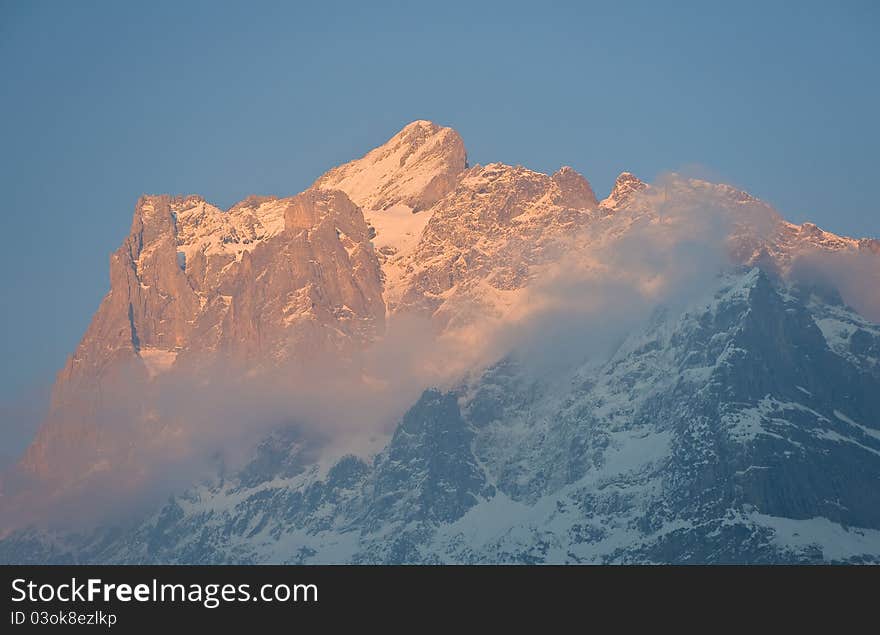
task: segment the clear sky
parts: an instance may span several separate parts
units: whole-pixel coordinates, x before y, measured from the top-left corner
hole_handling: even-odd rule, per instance
[[[875,2],[527,2],[289,3],[0,1],[0,181],[3,197],[0,296],[3,300],[0,399],[8,401],[50,381],[74,347],[108,287],[108,257],[128,232],[135,200],[142,193],[199,193],[222,208],[251,193],[287,195],[301,191],[326,169],[367,152],[411,120],[425,118],[456,128],[463,135],[472,163],[503,161],[549,172],[566,163],[586,175],[601,198],[623,169],[649,180],[667,170],[696,166],[714,179],[735,184],[774,204],[792,221],[811,220],[835,232],[858,235],[880,235],[877,183],[880,99],[880,5]]]

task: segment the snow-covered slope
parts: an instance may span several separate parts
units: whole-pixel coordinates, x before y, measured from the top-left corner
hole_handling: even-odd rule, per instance
[[[467,165],[466,152],[461,138],[453,129],[439,126],[429,121],[419,120],[409,124],[387,142],[359,159],[330,170],[316,181],[313,187],[342,190],[365,211],[368,220],[396,205],[405,205],[415,212],[425,210],[446,194],[454,186],[455,178]]]
[[[328,467],[312,464],[304,456],[293,429],[267,439],[245,470],[177,496],[141,526],[110,538],[103,534],[79,543],[48,544],[25,531],[2,544],[2,559],[131,562],[341,562],[418,563],[481,562],[541,563],[548,562],[880,562],[880,419],[879,330],[839,303],[819,301],[811,288],[786,286],[754,268],[720,277],[711,292],[677,313],[659,311],[604,362],[571,367],[563,373],[537,378],[511,357],[451,393],[428,390],[404,417],[387,447],[370,462],[349,456]]]
[[[417,242],[422,230],[431,216],[430,207],[454,188],[458,176],[467,166],[467,157],[463,141],[453,129],[439,126],[429,121],[419,120],[411,123],[381,146],[371,151],[361,158],[332,169],[318,179],[312,187],[324,189],[337,189],[345,192],[363,210],[366,220],[374,229],[376,234],[374,243],[383,257],[399,256],[410,252]]]

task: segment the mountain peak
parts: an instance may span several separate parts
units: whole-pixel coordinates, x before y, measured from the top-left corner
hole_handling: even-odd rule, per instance
[[[401,204],[414,212],[426,209],[453,189],[457,175],[467,167],[467,156],[463,141],[455,130],[424,120],[417,120],[409,124],[383,144],[360,158],[328,171],[315,182],[314,187],[321,189],[337,189],[343,191],[362,209],[368,221],[376,214]]]
[[[615,210],[630,200],[638,192],[648,187],[644,182],[630,172],[622,172],[617,178],[614,186],[609,196],[600,203],[600,207],[610,210]]]
[[[428,130],[432,132],[435,132],[443,128],[442,127],[429,120],[418,119],[411,122],[402,128],[398,135],[405,132],[413,130]]]
[[[576,208],[595,207],[598,203],[595,195],[589,182],[585,177],[569,166],[563,166],[552,175],[552,179],[560,189],[561,195],[561,204],[565,206]]]

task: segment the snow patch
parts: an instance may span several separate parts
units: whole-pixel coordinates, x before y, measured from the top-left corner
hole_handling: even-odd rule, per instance
[[[880,549],[880,530],[851,527],[847,528],[824,517],[815,517],[807,519],[794,519],[772,516],[755,512],[747,518],[758,526],[773,530],[772,543],[779,548],[788,551],[796,551],[811,548],[819,548],[825,560],[843,560],[868,554],[876,554]]]
[[[853,420],[840,411],[835,409],[834,412],[835,417],[841,421],[859,429],[869,436],[880,441],[880,431],[865,426]]]
[[[148,347],[140,348],[139,354],[146,367],[151,378],[169,370],[176,360],[177,352]]]

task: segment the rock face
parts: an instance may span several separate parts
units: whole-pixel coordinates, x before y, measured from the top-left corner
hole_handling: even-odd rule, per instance
[[[403,257],[385,265],[387,270],[394,268],[399,271],[386,295],[391,310],[417,311],[436,317],[443,323],[461,319],[473,305],[480,305],[483,313],[500,312],[511,293],[526,287],[536,267],[556,259],[568,238],[582,231],[594,219],[597,203],[588,181],[568,167],[564,168],[551,177],[520,167],[492,164],[472,167],[462,174],[455,189],[430,210],[431,215],[415,248]]]
[[[148,371],[158,371],[154,358],[212,351],[267,357],[276,356],[294,338],[313,340],[322,325],[340,328],[362,340],[381,333],[384,314],[378,264],[361,211],[342,192],[310,190],[289,199],[244,202],[224,212],[195,197],[147,196],[138,201],[131,232],[121,248],[111,256],[111,288],[78,348],[62,374],[63,382],[99,375],[117,360],[140,357]]]
[[[609,196],[600,203],[601,208],[613,211],[626,205],[631,202],[637,193],[646,189],[647,185],[635,176],[627,171],[619,175]]]
[[[372,493],[375,499],[367,523],[377,529],[384,525],[389,515],[400,516],[408,521],[453,522],[478,503],[481,495],[491,490],[471,451],[474,433],[462,417],[456,396],[429,389],[405,415],[386,452],[376,466],[375,482]]]
[[[307,363],[320,354],[344,355],[382,334],[385,314],[379,265],[362,212],[338,190],[310,190],[289,199],[245,201],[225,213],[197,197],[148,196],[138,201],[130,235],[111,257],[111,287],[80,344],[59,376],[53,395],[52,412],[21,463],[27,471],[49,478],[58,455],[70,453],[70,444],[101,446],[95,440],[103,434],[95,422],[108,399],[101,396],[125,373],[129,382],[146,384],[155,376],[178,369],[189,371],[207,364],[234,363],[253,371],[267,370],[285,363]],[[110,461],[118,448],[104,447],[99,454]]]
[[[29,478],[66,484],[128,469],[139,447],[171,448],[180,431],[152,407],[158,389],[181,378],[206,378],[212,368],[234,369],[258,385],[293,364],[307,372],[322,359],[356,366],[363,349],[387,336],[397,317],[416,314],[447,335],[485,320],[504,325],[535,298],[529,294],[551,274],[577,267],[614,278],[646,235],[675,239],[720,246],[729,262],[708,290],[683,307],[671,301],[622,337],[610,355],[571,360],[538,374],[525,358],[511,353],[485,369],[472,368],[450,388],[425,390],[374,456],[317,457],[299,428],[282,421],[258,446],[245,466],[183,491],[135,526],[72,535],[20,530],[0,541],[0,561],[9,562],[763,562],[880,561],[880,419],[880,305],[872,296],[880,267],[877,240],[840,237],[808,224],[789,224],[771,206],[733,187],[673,175],[650,185],[625,172],[600,203],[587,180],[568,166],[551,175],[497,163],[468,167],[463,141],[453,130],[418,120],[365,156],[328,172],[294,198],[250,197],[223,212],[199,197],[144,196],[137,204],[130,234],[111,258],[111,287],[78,348],[58,377],[49,417],[19,467]],[[829,279],[801,273],[827,258],[835,258]],[[121,385],[138,395],[120,411],[111,394]],[[568,329],[577,341],[595,336],[586,322]]]

